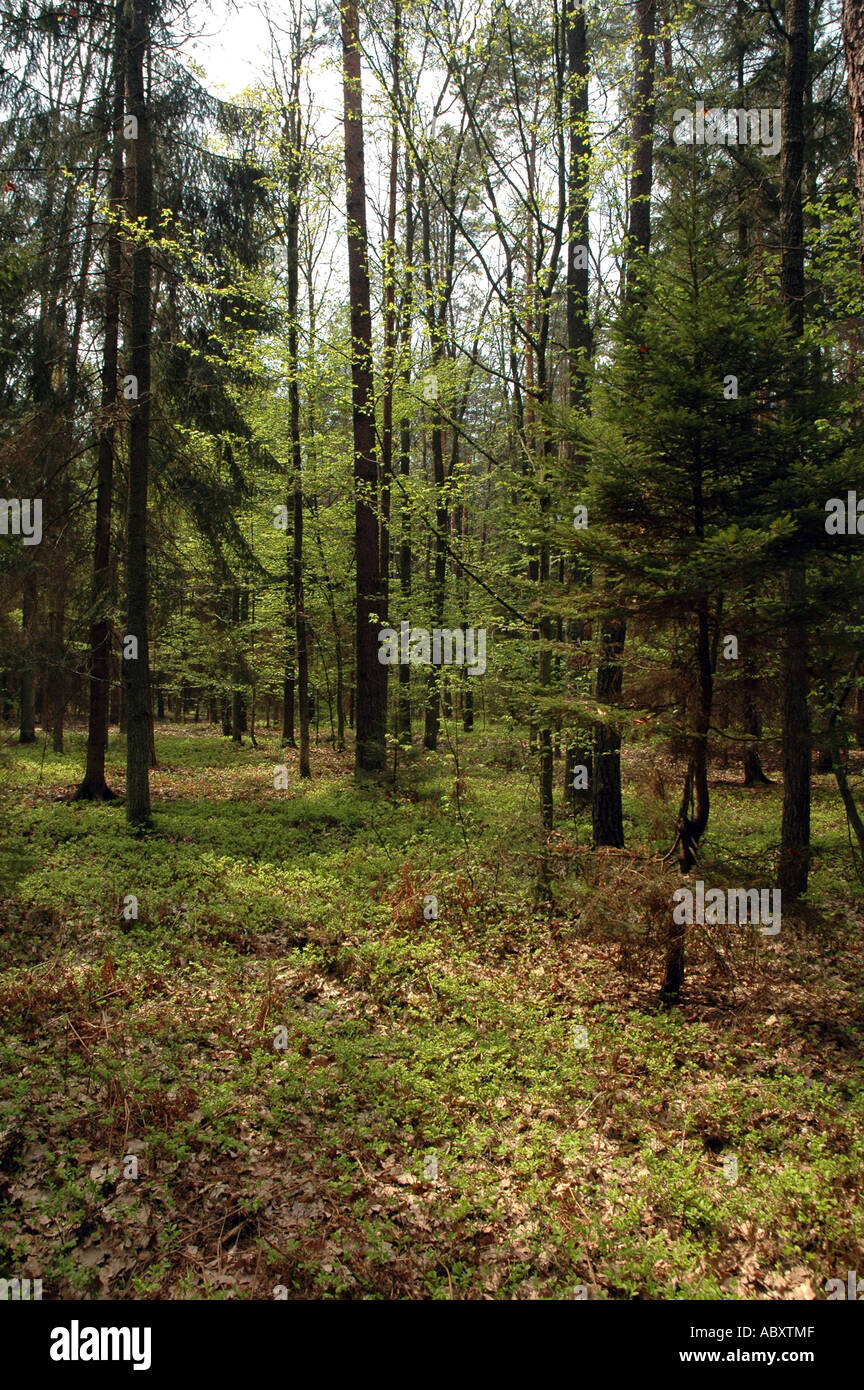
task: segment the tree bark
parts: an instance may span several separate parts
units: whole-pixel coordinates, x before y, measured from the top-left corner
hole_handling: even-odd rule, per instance
[[[31,559],[24,577],[22,601],[22,636],[23,650],[21,674],[19,743],[28,744],[35,742],[35,713],[36,691],[35,668],[35,632],[37,616],[37,586],[35,565]]]
[[[625,292],[627,300],[632,303],[639,295],[639,274],[647,259],[650,247],[655,107],[654,89],[656,40],[656,0],[636,0],[637,46],[632,130],[634,150],[630,184],[628,242],[625,272]]]
[[[383,375],[381,445],[381,499],[380,554],[382,590],[386,603],[389,593],[391,480],[393,471],[393,404],[396,364],[396,335],[397,331],[395,242],[396,236],[399,153],[399,130],[402,24],[401,0],[394,0],[393,14],[392,81],[392,106],[388,192],[387,225],[383,250],[384,310]]]
[[[811,732],[808,696],[809,682],[809,636],[806,618],[806,572],[803,564],[796,564],[789,570],[784,583],[787,618],[781,661],[784,797],[783,806],[778,884],[782,892],[794,899],[806,892],[809,872],[811,773]]]
[[[286,228],[289,389],[289,425],[293,494],[292,590],[294,612],[299,712],[299,777],[310,778],[308,671],[308,647],[303,575],[303,535],[304,519],[299,377],[299,345],[298,322],[299,300],[299,235],[302,140],[300,125],[299,96],[300,67],[295,54],[293,102],[288,117],[288,154],[289,162]]]
[[[378,629],[386,619],[381,570],[377,497],[378,472],[375,436],[370,289],[368,262],[362,88],[357,0],[345,0],[341,10],[348,260],[351,323],[352,409],[355,501],[356,601],[356,712],[355,769],[357,775],[382,773],[386,768],[386,722],[387,666],[378,661]]]
[[[112,800],[115,795],[105,780],[105,759],[108,735],[112,634],[110,617],[111,595],[111,523],[118,381],[118,356],[122,251],[117,219],[122,211],[123,187],[122,131],[124,110],[124,74],[126,37],[123,2],[119,0],[116,8],[114,40],[111,161],[104,294],[104,337],[101,370],[100,417],[97,452],[97,478],[91,603],[88,735],[84,778],[75,793],[75,799]]]
[[[406,151],[405,168],[405,287],[401,309],[400,342],[402,357],[402,380],[407,392],[411,377],[411,336],[414,296],[413,263],[415,228],[416,223],[413,201],[413,167],[410,152]],[[400,514],[399,575],[403,611],[406,616],[412,585],[412,552],[411,515],[407,491],[407,483],[410,477],[411,449],[411,427],[410,418],[406,412],[400,422],[399,451],[399,475],[402,480],[402,502]],[[410,685],[411,681],[411,669],[409,664],[400,662],[397,729],[400,737],[410,743],[412,735]]]
[[[570,411],[582,414],[590,411],[589,369],[593,351],[593,338],[589,306],[590,269],[588,264],[590,191],[589,65],[586,20],[583,0],[569,0],[565,13],[569,93],[568,108],[568,158],[567,181],[568,210],[567,295],[568,400]],[[565,801],[584,804],[591,800],[593,783],[593,756],[590,738],[587,731],[568,746],[565,761]],[[577,799],[573,787],[573,768],[584,765],[589,773],[589,786]],[[578,483],[583,482],[588,464],[581,447],[574,461]],[[584,624],[577,633],[575,624],[568,624],[568,634],[577,645],[585,639]],[[574,554],[571,563],[575,578],[582,577],[579,556]]]
[[[846,60],[849,108],[852,128],[853,145],[857,174],[856,180],[860,220],[859,232],[860,236],[859,251],[861,265],[864,270],[864,9],[859,0],[844,0],[842,15],[842,29]]]
[[[633,155],[629,195],[629,213],[624,274],[625,300],[631,305],[637,305],[640,297],[640,274],[647,261],[650,249],[653,169],[656,0],[636,0],[635,13],[637,30],[632,127]],[[613,725],[601,721],[595,727],[592,821],[595,844],[620,847],[624,844],[619,732]],[[626,638],[626,624],[621,618],[601,622],[596,693],[598,702],[615,702],[620,696],[623,680],[623,670],[620,663]]]
[[[247,727],[245,690],[247,671],[241,644],[243,633],[235,633],[235,651],[231,705],[231,729],[232,741],[237,744],[242,744],[242,736]],[[235,628],[241,627],[248,619],[249,605],[249,588],[234,587],[232,594],[232,617]]]
[[[592,832],[595,845],[622,847],[624,843],[623,814],[621,790],[620,753],[621,741],[616,726],[599,721],[595,726],[592,786]],[[607,620],[602,623],[595,691],[598,702],[614,704],[620,699],[623,677],[621,660],[626,632],[625,622]]]
[[[435,501],[434,559],[430,601],[433,627],[443,626],[446,591],[447,546],[450,518],[445,491],[444,430],[437,373],[444,356],[444,337],[445,325],[442,319],[442,297],[436,293],[432,263],[431,215],[425,170],[422,165],[419,170],[420,215],[426,315],[431,344],[430,374],[436,382],[434,399],[428,403],[431,416],[430,440]],[[437,748],[439,731],[442,671],[430,665],[426,680],[423,747],[432,750]]]
[[[143,826],[150,821],[149,771],[151,746],[150,713],[148,695],[149,642],[148,637],[147,509],[150,450],[151,381],[151,250],[148,238],[152,227],[153,181],[149,112],[145,92],[145,66],[150,40],[150,0],[131,0],[131,19],[127,63],[127,108],[137,121],[137,137],[128,142],[133,186],[134,216],[142,231],[134,246],[130,321],[131,371],[137,386],[137,398],[130,401],[127,524],[127,635],[137,638],[137,658],[124,660],[127,718],[127,764],[126,815],[130,825]]]
[[[758,741],[761,736],[761,722],[752,689],[748,682],[744,695],[744,719],[746,731],[754,740],[746,746],[743,758],[744,786],[749,787],[756,785],[771,785],[771,781],[764,772],[758,750]]]
[[[586,21],[583,0],[569,0],[566,13],[569,92],[568,209],[567,296],[567,329],[569,362],[568,393],[571,410],[584,410],[588,403],[588,384],[587,371],[592,352],[592,333],[588,301],[590,274],[587,258],[590,234],[589,219],[590,191],[589,185],[590,149],[589,111],[588,107],[589,73]],[[581,247],[585,249],[584,257],[578,254]]]
[[[794,899],[807,891],[810,847],[811,738],[809,703],[809,639],[806,604],[807,579],[804,561],[795,560],[784,582],[787,613],[781,658],[782,722],[784,770],[784,793],[778,885],[786,897]],[[804,170],[804,103],[808,74],[809,34],[809,0],[787,0],[785,12],[785,53],[782,98],[781,212],[780,217],[781,254],[780,289],[789,327],[796,341],[803,337],[805,296],[802,187]]]
[[[698,692],[696,722],[692,743],[692,751],[677,829],[680,843],[679,863],[683,873],[688,873],[696,861],[696,850],[708,824],[710,809],[710,798],[707,773],[708,757],[708,742],[713,700],[713,682],[707,600],[700,600],[696,615],[697,629],[696,656],[698,675]],[[694,803],[692,816],[689,805],[691,792]]]

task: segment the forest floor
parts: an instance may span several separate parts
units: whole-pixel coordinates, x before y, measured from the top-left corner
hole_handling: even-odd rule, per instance
[[[137,840],[127,831],[122,804],[68,804],[83,764],[84,733],[70,733],[64,755],[5,739],[0,759],[0,1276],[42,1277],[44,1298],[541,1298],[744,1299],[825,1298],[825,1281],[864,1268],[864,919],[842,808],[830,778],[815,778],[812,899],[771,938],[746,927],[690,927],[684,1007],[664,1014],[657,1002],[677,867],[663,862],[680,793],[680,769],[636,748],[626,766],[626,851],[589,851],[590,817],[562,817],[553,848],[553,906],[537,901],[538,797],[526,746],[500,728],[403,760],[396,790],[356,789],[349,755],[313,747],[311,782],[299,783],[294,750],[280,751],[274,732],[238,749],[212,729],[164,724],[157,732],[158,769],[153,773],[154,831]],[[697,874],[710,886],[772,885],[782,788],[745,789],[733,764],[712,769],[712,813]],[[122,791],[123,743],[111,733],[109,780]],[[274,790],[274,769],[287,762],[288,789]]]

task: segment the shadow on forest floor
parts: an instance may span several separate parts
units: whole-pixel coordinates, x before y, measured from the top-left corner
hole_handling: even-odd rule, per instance
[[[539,913],[533,904],[538,832],[531,770],[508,770],[496,740],[477,738],[458,794],[447,754],[409,758],[396,793],[354,789],[348,756],[313,748],[313,782],[300,786],[293,749],[232,747],[198,730],[160,731],[154,832],[138,841],[127,834],[121,806],[59,804],[51,795],[74,783],[82,749],[73,736],[67,755],[5,749],[13,784],[2,805],[0,1176],[0,1273],[43,1278],[44,1298],[243,1297],[569,1298],[583,1285],[591,1298],[823,1298],[825,1281],[860,1266],[864,1249],[861,904],[830,779],[816,779],[814,900],[772,939],[744,927],[689,928],[685,1005],[665,1016],[656,1005],[675,868],[661,866],[678,771],[669,766],[664,796],[628,769],[628,851],[589,851],[585,825],[561,815],[551,860],[556,905]],[[698,875],[714,885],[770,884],[780,798],[719,783]],[[273,764],[288,765],[288,790],[273,788]],[[111,754],[111,784],[121,785],[117,746]]]

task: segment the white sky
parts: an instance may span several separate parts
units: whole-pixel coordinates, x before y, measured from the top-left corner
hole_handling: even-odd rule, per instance
[[[205,71],[205,84],[214,95],[235,100],[244,90],[270,78],[270,33],[262,10],[267,6],[279,24],[281,0],[193,0],[189,23],[193,34],[183,46],[182,52]],[[364,97],[366,136],[368,210],[372,242],[381,236],[386,193],[388,131],[386,124],[375,118],[381,111],[375,79],[366,68],[364,75]],[[341,130],[342,84],[339,54],[332,49],[318,54],[307,67],[307,84],[319,117],[314,121],[320,137],[329,138]],[[596,207],[592,211],[592,239],[596,253],[603,257],[603,232]],[[592,93],[592,110],[597,99],[601,111],[608,102],[614,115],[614,94]],[[330,229],[337,247],[342,237],[338,218]],[[606,111],[597,126],[609,120]],[[474,0],[479,10],[484,0]]]
[[[208,85],[215,95],[233,98],[246,87],[261,79],[268,70],[269,34],[258,4],[238,0],[230,6],[223,0],[205,0],[193,10],[201,34],[186,45],[186,53],[206,70],[209,79]]]
[[[207,88],[218,97],[235,100],[246,88],[271,79],[270,32],[262,10],[267,4],[278,26],[280,19],[280,0],[197,0],[191,11],[190,28],[198,32],[185,43],[180,52],[205,70]],[[372,239],[380,235],[386,195],[389,129],[378,119],[380,108],[376,81],[364,64],[364,117],[366,136],[367,208]],[[336,45],[315,54],[306,64],[304,87],[318,113],[314,123],[319,138],[342,137],[342,93],[341,53]],[[341,224],[337,220],[331,229],[337,244],[341,238]]]

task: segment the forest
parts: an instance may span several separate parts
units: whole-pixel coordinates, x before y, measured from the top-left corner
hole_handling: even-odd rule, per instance
[[[864,9],[858,0],[130,0],[3,0],[0,40],[0,1295],[49,1301],[515,1300],[808,1302],[851,1298],[864,1275],[864,350]]]

